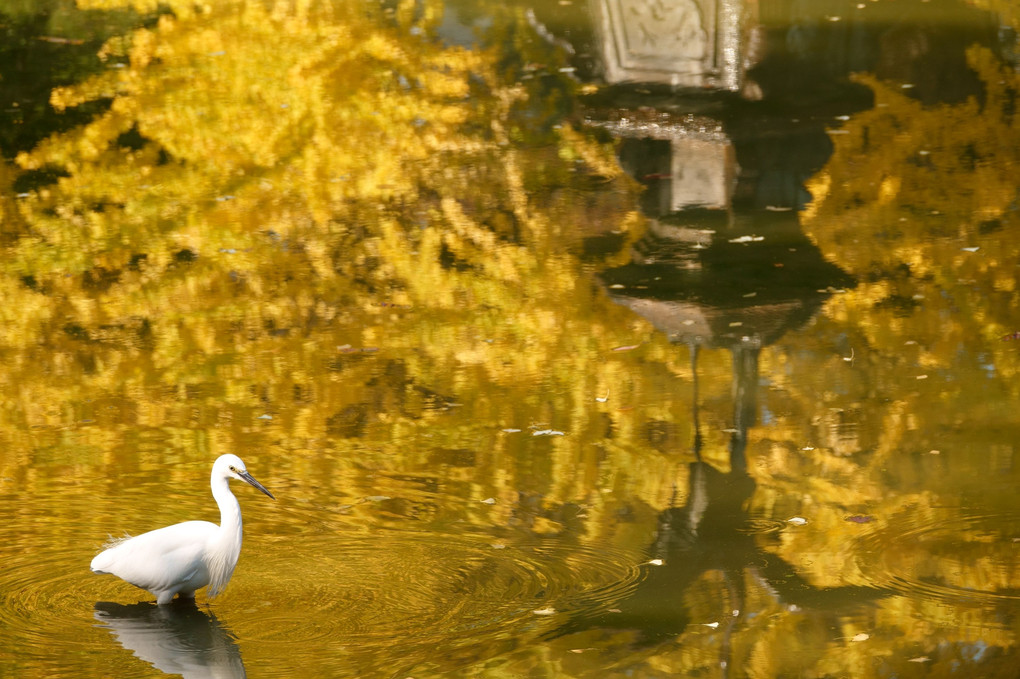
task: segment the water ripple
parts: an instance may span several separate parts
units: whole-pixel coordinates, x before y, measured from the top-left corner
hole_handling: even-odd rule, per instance
[[[280,602],[259,612],[257,627],[238,633],[257,641],[286,643],[298,638],[338,639],[361,644],[377,641],[387,643],[412,631],[416,638],[462,642],[501,634],[516,626],[534,627],[564,603],[582,596],[586,601],[610,601],[625,595],[636,584],[640,572],[630,552],[548,542],[522,546],[506,545],[486,537],[427,533],[397,533],[359,537],[321,536],[321,545],[302,543],[302,554],[322,554],[313,558],[300,558],[284,549],[269,549],[259,557],[259,570],[273,576],[262,587],[276,590],[265,598]]]
[[[1017,551],[1020,547],[1020,514],[992,514],[988,515],[948,515],[940,519],[923,514],[914,524],[908,520],[874,529],[858,539],[858,564],[861,570],[872,582],[911,597],[958,605],[991,606],[1020,601],[1020,592],[1008,584],[1017,581]]]

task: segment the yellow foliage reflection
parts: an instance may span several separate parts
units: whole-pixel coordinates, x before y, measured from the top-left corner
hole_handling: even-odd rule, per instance
[[[520,79],[498,50],[452,47],[436,37],[443,5],[435,0],[387,5],[356,2],[80,0],[81,8],[162,11],[148,26],[104,45],[102,74],[51,93],[57,110],[108,101],[108,108],[86,125],[53,135],[0,169],[2,242],[0,332],[0,477],[42,497],[53,480],[34,477],[29,459],[46,455],[89,484],[62,489],[62,510],[83,533],[101,538],[117,509],[94,498],[124,494],[129,481],[189,484],[214,454],[239,451],[251,465],[302,483],[275,490],[292,503],[277,516],[252,517],[285,574],[315,555],[296,539],[424,525],[475,539],[487,550],[560,548],[561,561],[579,570],[604,561],[606,544],[624,554],[594,581],[575,583],[578,599],[619,576],[640,605],[639,586],[687,565],[639,563],[671,507],[705,508],[696,493],[710,482],[740,487],[731,516],[775,521],[810,513],[808,530],[739,535],[732,562],[688,572],[674,607],[693,615],[662,647],[639,651],[606,626],[518,652],[516,667],[584,676],[614,660],[656,676],[714,670],[723,651],[758,676],[837,673],[850,666],[867,677],[875,647],[849,643],[862,630],[849,605],[822,613],[784,604],[761,582],[769,562],[796,566],[777,579],[813,590],[861,592],[893,571],[919,571],[959,589],[1008,590],[1018,581],[1001,548],[976,538],[1004,529],[931,509],[970,489],[974,454],[929,484],[911,474],[955,442],[988,442],[991,467],[1005,467],[1013,452],[994,432],[966,438],[939,423],[1014,423],[1018,353],[1002,336],[1014,331],[1016,248],[1010,247],[1017,158],[1015,116],[1002,114],[1018,80],[978,49],[969,56],[988,86],[988,101],[930,110],[865,75],[880,105],[848,122],[828,166],[810,182],[815,202],[802,221],[822,250],[861,284],[833,298],[814,326],[761,351],[762,395],[771,419],[748,433],[748,473],[732,469],[732,358],[722,350],[702,352],[696,404],[690,355],[605,294],[593,280],[597,269],[623,263],[645,224],[609,143],[570,122],[575,84],[558,70],[564,57],[546,42],[521,40],[522,62],[549,66],[545,81]],[[904,610],[906,597],[891,596],[875,609],[889,633],[884,652],[933,642],[933,611]],[[954,520],[968,539],[963,553],[940,559],[926,545],[902,544],[903,528]],[[321,596],[318,581],[273,585],[282,576],[267,569],[244,575],[298,604]],[[529,29],[526,13],[502,5],[490,30],[508,44]],[[506,652],[496,634],[436,671]],[[1008,647],[1013,640],[986,609],[972,623],[994,628],[982,640]],[[861,561],[873,544],[896,545],[878,571]],[[939,379],[939,373],[982,374],[984,362],[996,366],[988,381]],[[598,661],[579,658],[585,639],[606,652]],[[179,520],[180,507],[158,507],[153,522]],[[530,638],[537,626],[528,609],[515,633]],[[242,638],[263,622],[254,614],[234,628]],[[692,404],[702,408],[697,466]],[[594,235],[614,244],[592,255],[584,247]],[[339,567],[328,560],[313,565],[328,580]],[[370,661],[384,665],[392,651],[387,644]],[[20,521],[39,513],[19,504]],[[17,180],[34,186],[16,195]]]

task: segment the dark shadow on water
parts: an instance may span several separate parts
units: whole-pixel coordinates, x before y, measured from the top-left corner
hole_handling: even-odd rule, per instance
[[[246,672],[234,636],[210,613],[199,609],[193,600],[176,599],[172,604],[160,606],[147,602],[126,605],[108,602],[96,602],[94,616],[101,626],[107,628],[123,647],[162,672],[187,678],[214,677],[246,677]]]
[[[582,610],[549,636],[554,637],[594,630],[633,632],[632,645],[643,648],[677,639],[694,621],[690,612],[691,596],[705,575],[721,575],[726,591],[725,615],[718,625],[725,638],[720,652],[729,663],[729,639],[736,626],[757,614],[748,609],[747,586],[764,591],[778,605],[830,623],[827,627],[838,628],[837,619],[892,593],[879,588],[861,586],[819,587],[812,585],[789,564],[768,550],[752,529],[747,507],[757,485],[747,470],[746,450],[748,429],[755,421],[759,349],[751,347],[733,348],[734,429],[729,444],[730,471],[722,472],[701,458],[702,440],[698,423],[697,388],[697,346],[691,348],[695,384],[695,438],[684,505],[674,505],[658,514],[656,536],[646,552],[654,563],[631,594],[607,607]]]

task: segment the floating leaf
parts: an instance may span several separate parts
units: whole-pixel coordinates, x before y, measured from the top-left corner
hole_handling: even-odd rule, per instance
[[[532,433],[533,436],[561,436],[565,435],[564,432],[556,430],[548,429],[543,430],[538,430]]]
[[[868,640],[870,637],[870,635],[866,633],[859,633],[855,635],[850,639],[853,642],[860,642]]]
[[[875,520],[873,517],[864,515],[853,515],[851,516],[845,517],[845,521],[860,524],[867,523],[871,522]]]
[[[787,520],[787,522],[796,525],[801,526],[806,524],[809,522],[804,517],[794,516]]]
[[[536,615],[547,616],[552,615],[556,613],[555,609],[551,607],[546,608],[538,609],[531,611]]]

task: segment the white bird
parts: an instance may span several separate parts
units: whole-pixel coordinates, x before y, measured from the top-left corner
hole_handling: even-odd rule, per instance
[[[169,604],[176,594],[186,598],[193,598],[196,590],[209,585],[209,597],[215,596],[226,586],[235,568],[242,546],[242,523],[239,503],[229,488],[229,479],[243,480],[275,500],[273,495],[248,473],[242,460],[234,454],[224,454],[217,459],[212,468],[210,485],[221,515],[220,525],[204,521],[189,521],[154,530],[137,536],[117,540],[92,560],[90,569],[96,574],[112,574],[135,586],[146,590],[157,597],[157,605]]]

